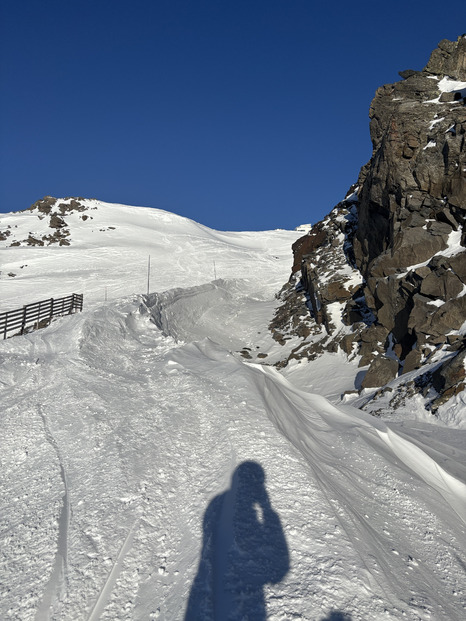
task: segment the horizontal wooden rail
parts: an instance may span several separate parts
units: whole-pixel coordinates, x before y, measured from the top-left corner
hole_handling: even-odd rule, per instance
[[[8,338],[8,334],[13,331],[16,333],[11,336],[22,334],[35,323],[37,328],[41,322],[49,322],[53,317],[82,311],[83,307],[83,294],[74,294],[61,298],[52,298],[28,304],[19,309],[0,313],[0,334],[2,334],[4,339]]]

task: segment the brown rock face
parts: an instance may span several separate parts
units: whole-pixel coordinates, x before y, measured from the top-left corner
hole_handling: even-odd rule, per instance
[[[463,34],[456,43],[445,39],[439,42],[437,49],[432,52],[430,59],[424,71],[435,75],[440,74],[453,76],[457,76],[457,80],[466,81],[466,38]]]
[[[294,273],[301,271],[301,283],[309,298],[308,305],[317,324],[325,326],[325,348],[330,350],[337,344],[350,355],[357,349],[363,365],[370,365],[363,387],[381,386],[401,371],[405,373],[422,367],[429,355],[440,347],[456,346],[464,339],[460,330],[466,318],[466,35],[456,41],[441,41],[423,71],[401,71],[402,81],[378,89],[370,107],[370,131],[373,148],[372,158],[361,170],[352,196],[341,203],[294,246]],[[436,378],[435,389],[453,391],[451,380]],[[447,369],[457,368],[451,360]],[[334,321],[339,313],[342,321]]]
[[[449,234],[463,224],[465,215],[466,195],[465,155],[466,109],[463,98],[448,102],[440,102],[441,88],[453,88],[453,81],[445,83],[445,76],[458,80],[462,79],[466,57],[466,39],[462,37],[456,42],[442,42],[443,48],[435,51],[425,69],[407,77],[404,81],[378,88],[370,109],[370,129],[374,152],[370,161],[362,170],[359,177],[359,224],[355,242],[356,262],[367,279],[375,268],[380,275],[387,275],[390,271],[425,261],[434,254],[446,248]],[[439,70],[432,76],[434,66]]]
[[[292,246],[294,261],[292,271],[294,273],[300,270],[302,261],[304,256],[308,255],[320,247],[324,242],[326,238],[326,234],[323,228],[316,228],[316,230],[312,230],[306,235],[298,239]]]
[[[455,42],[443,40],[422,72],[401,72],[404,81],[378,89],[370,109],[370,127],[373,150],[372,158],[361,171],[359,178],[358,226],[354,242],[355,260],[365,280],[366,301],[379,323],[391,331],[395,341],[401,345],[402,360],[417,342],[420,348],[426,344],[437,345],[447,329],[458,330],[464,320],[464,303],[461,295],[465,284],[466,256],[463,251],[465,243],[466,195],[466,107],[464,103],[466,80],[466,39],[463,35]],[[411,360],[419,357],[412,353]]]
[[[374,359],[368,370],[362,382],[362,388],[368,388],[381,387],[393,379],[396,375],[398,371],[398,364],[395,360],[382,356],[381,356]]]
[[[307,236],[298,241],[298,254],[295,250],[295,265],[300,257],[301,281],[309,296],[309,302],[316,322],[325,326],[327,333],[331,334],[334,328],[332,321],[332,315],[329,309],[332,304],[351,300],[355,292],[359,289],[360,277],[355,268],[351,267],[351,260],[346,253],[354,232],[354,226],[356,222],[356,212],[353,200],[348,200],[341,203],[321,222],[316,225]]]
[[[462,350],[455,356],[440,366],[433,374],[433,385],[440,395],[433,404],[433,408],[436,409],[453,395],[457,394],[465,388],[466,376],[465,366],[466,352],[466,348],[462,348]]]

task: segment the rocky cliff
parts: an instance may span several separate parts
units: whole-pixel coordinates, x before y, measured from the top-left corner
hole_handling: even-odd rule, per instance
[[[454,41],[441,40],[423,71],[400,71],[401,81],[379,88],[370,107],[370,131],[373,148],[371,159],[360,171],[358,180],[345,199],[321,222],[294,244],[293,276],[281,293],[283,303],[270,327],[278,339],[301,330],[302,342],[292,353],[292,357],[314,357],[324,350],[343,349],[351,359],[358,355],[360,367],[368,367],[361,388],[371,389],[383,386],[400,375],[412,373],[414,389],[433,395],[427,406],[434,410],[465,387],[466,253],[466,104],[466,34]],[[305,333],[301,320],[304,308],[308,309]]]

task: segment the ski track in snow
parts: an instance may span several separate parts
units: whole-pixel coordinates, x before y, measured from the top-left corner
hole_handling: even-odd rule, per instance
[[[2,619],[53,621],[227,619],[337,621],[397,620],[462,621],[466,615],[465,533],[466,469],[461,441],[466,432],[427,424],[389,424],[347,406],[331,404],[325,397],[304,391],[273,368],[245,362],[236,351],[245,345],[275,354],[265,327],[274,309],[273,294],[279,283],[265,278],[275,265],[273,253],[256,274],[252,274],[259,251],[253,250],[252,235],[214,233],[172,217],[157,240],[173,261],[170,279],[187,261],[170,244],[169,226],[175,226],[194,256],[204,244],[211,253],[211,243],[240,249],[250,263],[225,278],[231,256],[217,264],[223,278],[211,283],[199,271],[195,283],[188,272],[178,288],[101,305],[95,301],[86,312],[55,321],[46,329],[0,343],[2,414],[0,512],[0,615]]]
[[[280,583],[263,585],[268,619],[323,619],[332,610],[344,611],[354,619],[462,619],[464,601],[464,570],[455,557],[464,558],[461,546],[464,531],[454,510],[444,503],[428,478],[437,466],[417,458],[408,439],[399,444],[414,463],[401,459],[397,433],[360,412],[342,412],[321,397],[301,392],[271,369],[247,364],[209,339],[185,345],[165,336],[132,303],[117,309],[107,307],[69,319],[76,325],[76,348],[67,364],[53,351],[61,333],[38,332],[25,338],[32,354],[21,377],[22,383],[5,390],[9,407],[6,414],[12,428],[7,452],[12,456],[27,446],[27,459],[35,460],[57,489],[41,489],[28,470],[12,475],[37,502],[43,514],[30,524],[23,514],[11,528],[3,558],[22,572],[32,563],[31,582],[12,583],[4,618],[33,619],[182,619],[202,554],[202,517],[213,497],[229,489],[235,467],[248,460],[261,464],[265,472],[267,492],[283,527],[290,555],[290,570]],[[240,593],[216,595],[214,585],[209,596],[221,606],[238,598]],[[43,539],[49,553],[24,543],[24,529],[29,529],[26,540]],[[461,489],[441,487],[461,500]],[[412,468],[421,463],[426,471],[418,478]],[[231,509],[224,507],[224,521],[232,520]],[[43,516],[54,497],[55,511]]]
[[[39,414],[43,421],[46,439],[56,452],[58,459],[60,468],[61,478],[64,488],[63,504],[58,521],[58,536],[56,556],[53,571],[48,584],[47,584],[42,601],[37,610],[36,617],[36,621],[41,621],[49,618],[49,610],[51,609],[55,599],[61,600],[66,597],[67,569],[68,534],[69,530],[70,514],[70,508],[67,479],[63,463],[58,446],[55,439],[49,429],[46,417],[43,413],[40,404],[38,410]]]

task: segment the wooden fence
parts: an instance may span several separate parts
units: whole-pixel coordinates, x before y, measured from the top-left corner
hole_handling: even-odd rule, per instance
[[[4,339],[8,338],[8,333],[15,331],[12,336],[22,334],[28,329],[41,327],[41,324],[46,325],[53,317],[72,313],[82,311],[83,307],[83,294],[74,294],[61,298],[52,298],[23,306],[21,309],[9,311],[0,314],[0,336],[2,333]]]

